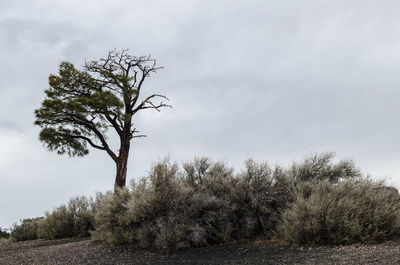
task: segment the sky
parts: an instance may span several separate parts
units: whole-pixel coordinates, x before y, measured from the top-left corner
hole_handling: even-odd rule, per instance
[[[337,160],[352,159],[362,172],[376,178],[385,177],[389,184],[400,187],[400,73],[400,1],[394,1],[259,0],[171,0],[165,1],[107,0],[67,1],[43,0],[15,1],[0,1],[0,227],[8,227],[24,218],[41,216],[46,211],[65,203],[73,196],[94,196],[96,191],[112,190],[115,177],[115,165],[105,152],[92,149],[87,157],[71,158],[47,151],[38,140],[39,128],[34,126],[34,110],[41,106],[50,73],[57,73],[59,62],[67,60],[79,67],[87,60],[96,60],[105,56],[112,49],[128,49],[131,56],[151,55],[163,69],[146,81],[142,94],[160,93],[167,96],[174,108],[140,113],[135,120],[138,129],[149,137],[133,140],[128,172],[128,181],[146,175],[152,164],[167,157],[180,163],[204,156],[223,161],[239,171],[247,158],[285,166],[312,153],[335,152]]]

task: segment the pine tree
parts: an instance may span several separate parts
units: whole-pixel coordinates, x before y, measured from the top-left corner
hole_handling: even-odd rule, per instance
[[[134,117],[140,110],[153,109],[159,111],[162,107],[172,107],[161,100],[168,100],[164,95],[152,94],[140,100],[144,81],[162,67],[156,67],[156,60],[149,56],[135,57],[128,54],[126,50],[119,51],[113,50],[108,53],[107,57],[96,61],[85,62],[83,69],[77,69],[71,62],[60,62],[58,75],[49,75],[49,88],[45,91],[46,97],[40,108],[35,110],[36,119],[35,124],[41,127],[39,138],[48,150],[55,151],[59,154],[67,154],[71,156],[83,156],[89,153],[88,145],[94,148],[106,151],[116,165],[115,188],[126,186],[127,165],[132,138],[144,137],[134,126]],[[118,151],[113,151],[108,142],[106,133],[109,128],[114,129],[119,138],[120,142]]]

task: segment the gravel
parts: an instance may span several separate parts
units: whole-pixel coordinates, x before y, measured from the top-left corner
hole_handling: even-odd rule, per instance
[[[183,250],[170,253],[156,253],[134,248],[130,246],[122,246],[110,248],[105,248],[88,239],[64,239],[60,240],[39,240],[19,242],[15,243],[11,242],[0,244],[0,264],[44,264],[96,264],[100,265],[107,264],[226,264],[400,264],[400,241],[389,241],[378,244],[358,244],[346,246],[303,248],[305,247],[294,247],[270,241],[260,241],[248,243],[235,243]]]

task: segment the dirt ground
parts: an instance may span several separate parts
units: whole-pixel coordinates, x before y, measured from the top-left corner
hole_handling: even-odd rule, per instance
[[[268,241],[261,241],[249,243],[242,243],[219,245],[201,248],[189,249],[167,254],[155,253],[133,248],[129,246],[123,246],[111,248],[103,248],[89,239],[64,239],[62,240],[38,240],[13,243],[6,243],[0,244],[0,264],[4,265],[11,264],[69,264],[100,264],[171,264],[400,264],[400,242],[391,241],[379,244],[360,244],[347,246],[325,247],[310,248],[292,247]]]

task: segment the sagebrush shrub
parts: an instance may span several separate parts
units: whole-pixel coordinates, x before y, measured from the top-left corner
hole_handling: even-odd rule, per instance
[[[126,189],[119,189],[116,194],[109,192],[97,198],[100,200],[96,213],[94,221],[95,227],[96,228],[92,233],[93,239],[102,241],[106,245],[110,245],[127,244],[132,243],[131,230],[129,226],[130,222],[127,215],[127,204],[131,196],[130,191]]]
[[[51,239],[73,237],[86,237],[90,235],[89,231],[93,229],[94,217],[94,211],[90,208],[93,202],[83,196],[72,198],[67,205],[62,205],[51,212],[45,212],[45,218],[39,223],[37,233],[38,238],[44,238]]]
[[[276,226],[280,221],[281,217],[281,213],[293,199],[292,196],[293,184],[289,178],[284,174],[283,169],[279,167],[271,168],[265,163],[257,163],[249,159],[246,163],[246,169],[238,178],[232,195],[240,211],[245,211],[239,214],[247,217],[243,219],[242,237],[248,237],[262,234],[270,236],[275,233]]]
[[[64,205],[58,207],[51,212],[46,212],[45,217],[39,225],[37,232],[38,238],[46,238],[51,239],[71,237],[73,236],[73,218],[72,214],[68,210],[68,208]]]
[[[159,249],[167,249],[182,245],[186,241],[185,220],[184,216],[175,217],[174,214],[186,214],[182,211],[178,211],[178,207],[185,208],[180,204],[186,202],[185,194],[185,189],[179,184],[182,184],[178,177],[177,165],[164,162],[154,166],[148,178],[132,184],[131,190],[124,189],[115,194],[110,193],[105,198],[96,216],[95,221],[96,229],[93,233],[94,238],[110,245],[132,243],[145,248],[153,247]],[[185,237],[185,240],[180,238]]]
[[[124,190],[114,195],[110,193],[96,215],[96,229],[93,233],[95,238],[110,245],[130,243],[146,248],[154,248],[164,250],[182,248],[243,239],[261,235],[272,235],[276,225],[280,219],[280,212],[285,208],[289,201],[292,187],[289,181],[280,168],[272,170],[265,164],[258,164],[253,161],[248,161],[246,169],[242,174],[234,175],[233,169],[220,162],[213,163],[208,159],[202,158],[190,163],[184,163],[184,170],[180,171],[178,166],[167,161],[162,162],[155,165],[147,178],[132,184],[131,190]]]
[[[345,180],[338,183],[332,183],[326,180],[312,183],[310,182],[303,182],[298,184],[295,193],[296,199],[292,205],[283,214],[283,221],[280,228],[281,235],[287,241],[303,245],[324,244],[345,244],[359,242],[380,240],[389,238],[400,233],[400,201],[398,192],[384,187],[382,183],[378,183],[365,179],[359,179],[355,180]]]
[[[33,218],[31,219],[29,218],[22,220],[21,224],[17,225],[14,225],[12,229],[11,236],[15,241],[18,241],[33,240],[38,238],[37,234],[38,228],[40,222],[43,221],[43,217],[39,217],[37,218]]]

